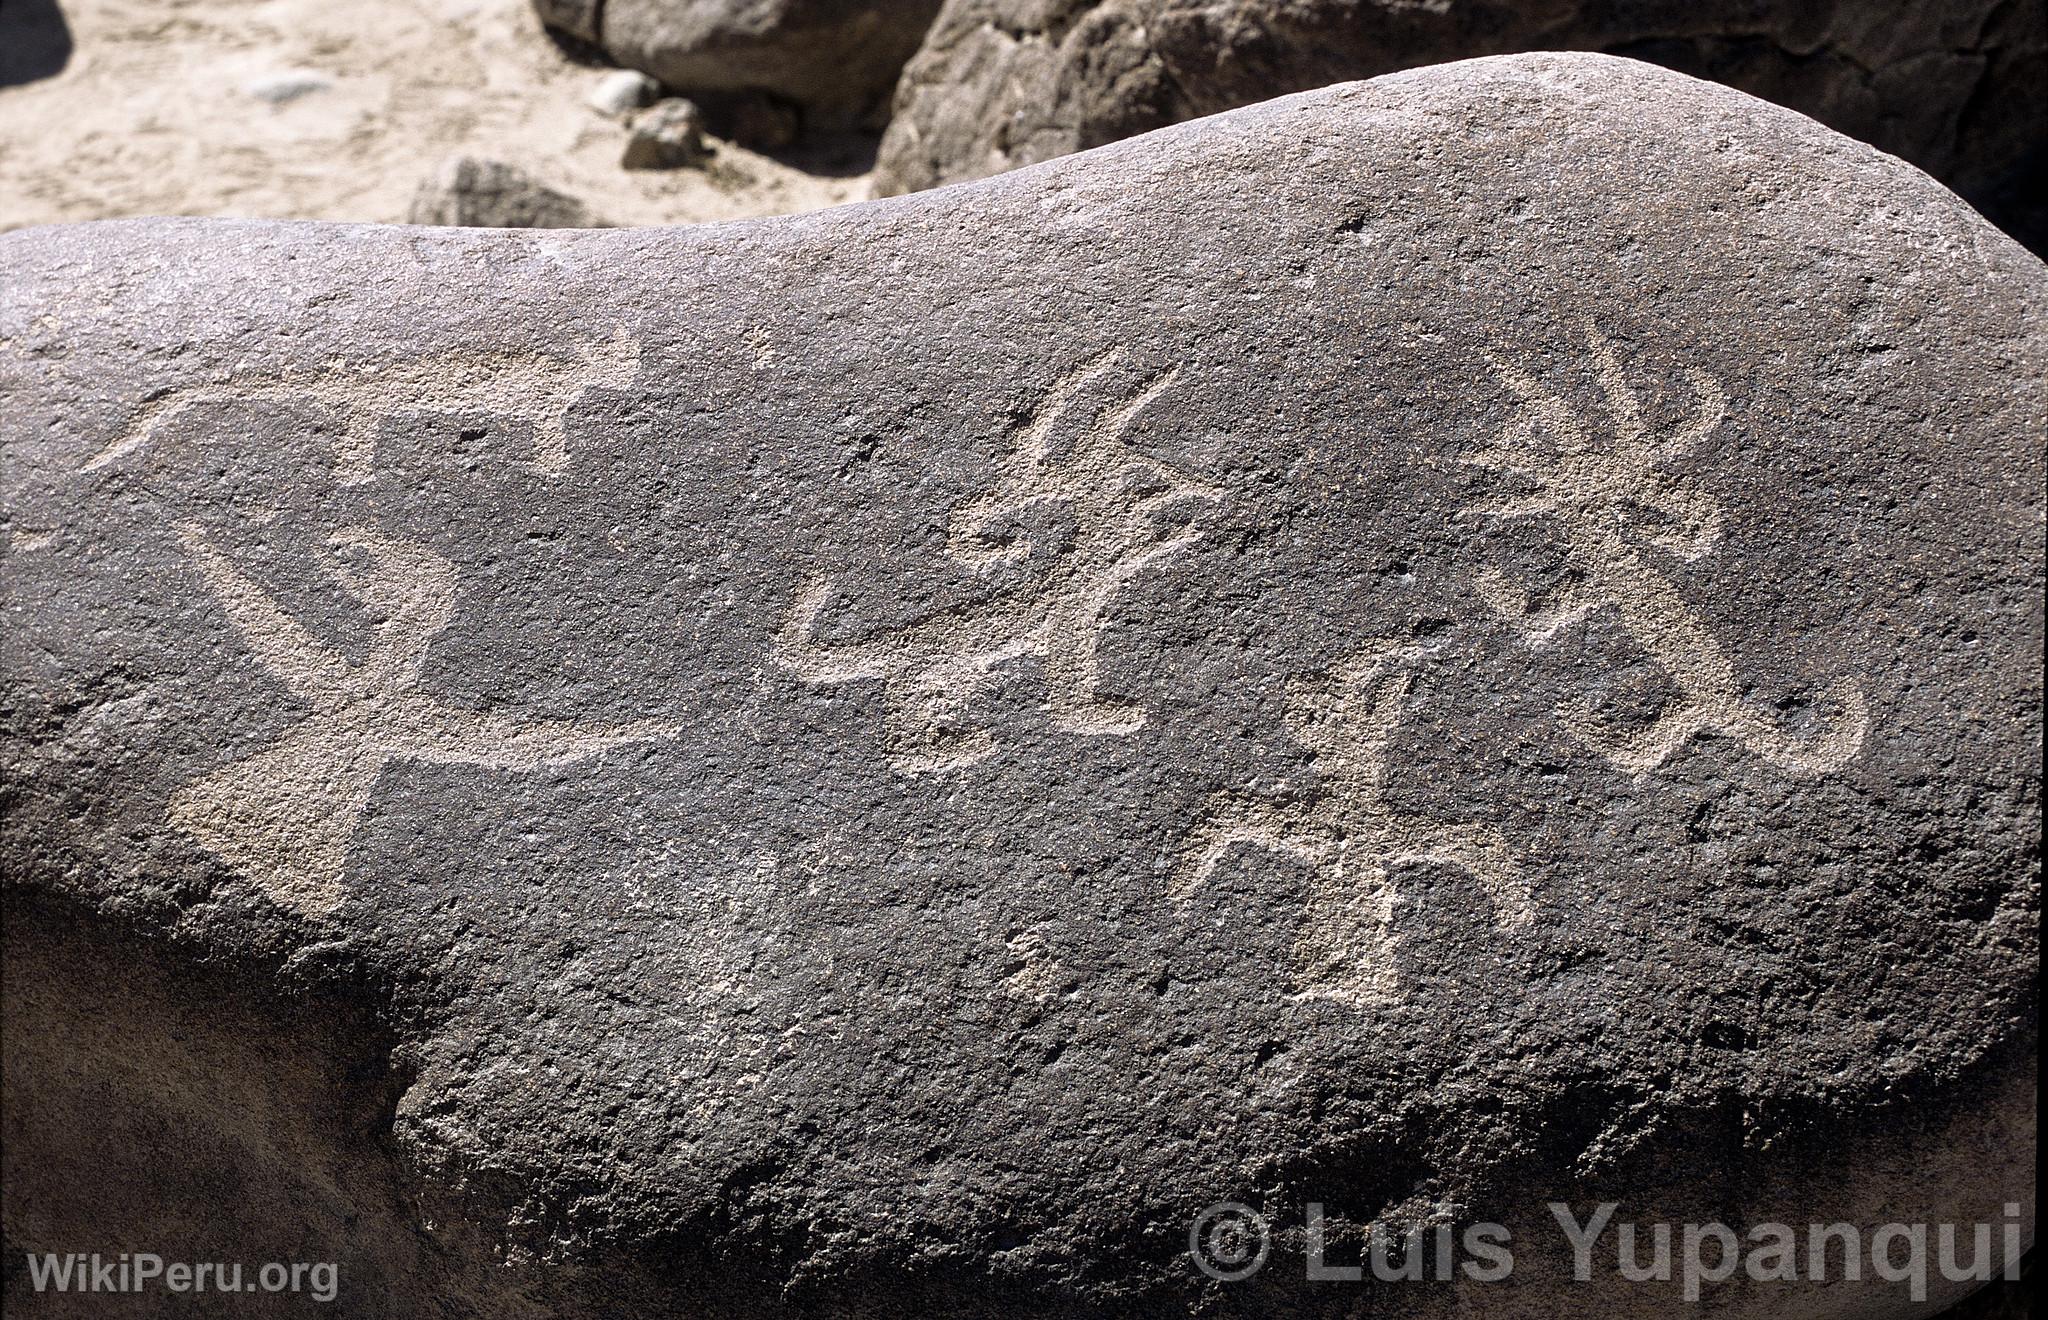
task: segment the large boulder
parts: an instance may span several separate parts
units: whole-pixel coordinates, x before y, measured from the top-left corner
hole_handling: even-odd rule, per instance
[[[898,76],[938,11],[940,0],[602,0],[534,0],[545,24],[601,48],[614,59],[716,108],[722,100],[767,95],[795,105],[818,124],[830,127],[859,123],[885,111]]]
[[[1597,50],[1650,60],[1784,104],[1920,165],[2036,243],[2048,241],[2041,214],[2042,124],[2048,121],[2048,5],[1985,0],[1926,5],[1915,0],[1658,0],[1620,5],[1589,0],[1460,0],[1455,4],[1400,3],[1395,0],[949,0],[919,53],[904,71],[878,163],[876,189],[885,196],[983,176],[1289,92],[1467,57],[1535,50]]]
[[[2032,1235],[2048,269],[1919,172],[1785,110],[1637,62],[1551,54],[1452,65],[1285,99],[971,187],[754,225],[566,234],[153,219],[0,236],[7,607],[0,870],[7,876],[7,1250],[338,1263],[337,1315],[1670,1316],[1689,1281],[1626,1282],[1617,1224],[1696,1224],[1796,1226],[1795,1280],[1692,1276],[1705,1314],[1749,1320],[1924,1315],[1971,1285],[1932,1272],[1806,1278],[1808,1225],[1984,1224],[1995,1255]],[[1421,1225],[1425,1282],[1319,1279]],[[1583,1222],[1617,1201],[1581,1285],[1551,1202]]]

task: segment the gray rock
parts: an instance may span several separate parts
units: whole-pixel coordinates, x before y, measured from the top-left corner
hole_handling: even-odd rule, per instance
[[[2048,5],[1984,0],[1932,5],[1908,1],[1663,0],[1617,5],[1584,0],[1461,0],[1456,4],[1413,4],[1382,0],[950,0],[902,77],[875,175],[880,196],[993,174],[1284,93],[1461,58],[1533,50],[1598,50],[1646,59],[1790,106],[1923,167],[1963,193],[2041,251],[2043,124],[2048,121]]]
[[[1644,65],[1586,55],[1454,64],[1287,99],[968,188],[750,225],[564,234],[156,219],[0,235],[7,612],[0,860],[8,906],[7,1248],[339,1262],[341,1316],[1340,1316],[1860,1317],[1929,1314],[1962,1285],[1706,1282],[1701,1306],[1617,1276],[1610,1232],[1584,1285],[1545,1202],[1623,1202],[1627,1221],[1961,1222],[2032,1237],[2048,270],[1922,174],[1784,110]],[[1324,1206],[1326,1262],[1355,1265],[1368,1229],[1509,1227],[1516,1269],[1508,1283],[1309,1282],[1308,1206]],[[1265,1268],[1219,1283],[1189,1253],[1201,1213],[1229,1200],[1269,1217]],[[1209,1220],[1208,1263],[1257,1258]]]
[[[600,24],[603,5],[601,0],[533,0],[534,8],[544,26],[586,43],[596,43],[600,37]]]
[[[407,218],[411,224],[500,228],[588,228],[602,224],[581,201],[531,177],[525,172],[507,163],[469,156],[455,156],[444,162],[416,192]]]
[[[56,0],[10,0],[0,12],[0,88],[15,86],[59,75],[68,64],[75,46],[69,26]]]
[[[631,70],[615,70],[603,76],[593,87],[588,102],[593,109],[610,116],[623,117],[656,101],[660,96],[660,85],[644,74]]]
[[[621,162],[626,169],[667,169],[693,165],[705,156],[702,114],[694,104],[681,98],[664,98],[635,116]]]
[[[770,93],[800,108],[814,123],[836,128],[858,123],[886,109],[897,78],[939,9],[939,0],[635,0],[611,0],[601,5],[575,0],[535,0],[545,23],[600,47],[620,64],[642,71],[710,106],[751,93]]]

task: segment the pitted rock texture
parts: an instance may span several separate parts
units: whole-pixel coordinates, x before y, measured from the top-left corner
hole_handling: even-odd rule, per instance
[[[1637,1220],[2010,1222],[2032,1229],[2048,269],[1922,174],[1790,112],[1643,63],[1538,55],[1452,65],[1280,100],[971,187],[769,223],[672,230],[513,233],[160,219],[0,237],[7,545],[4,866],[11,975],[78,977],[8,1034],[8,1175],[104,1138],[111,1155],[7,1200],[8,1250],[206,1249],[263,1205],[264,1249],[344,1262],[339,1314],[572,1315],[1669,1316],[1679,1285],[1577,1284],[1546,1202],[1620,1200]],[[1517,1270],[1506,1284],[1306,1282],[1305,1210],[1324,1205],[1332,1260],[1416,1222],[1511,1227]],[[1747,1283],[1709,1283],[1701,1313],[1729,1317],[1926,1315],[1958,1288]],[[1195,1216],[1232,1199],[1271,1217],[1272,1260],[1243,1283],[1212,1281],[1187,1249]],[[123,1042],[156,1023],[189,1042],[137,1071]],[[218,1133],[134,1158],[147,1130]]]
[[[671,88],[718,108],[722,99],[770,94],[800,108],[815,123],[837,128],[885,113],[898,76],[940,8],[937,0],[538,0],[535,6],[545,24],[598,46],[624,66],[645,72]]]
[[[1902,0],[1783,3],[1778,0],[1665,0],[1617,5],[1571,0],[1460,0],[1455,4],[1416,4],[1387,0],[949,0],[898,86],[895,111],[878,160],[876,188],[883,196],[976,178],[1283,94],[1444,61],[1533,50],[1595,50],[1645,59],[1792,107],[1936,174],[2040,251],[2048,241],[2040,179],[2048,170],[2042,127],[2048,116],[2048,5],[1987,0],[1931,5]]]
[[[2034,1267],[2034,1253],[2029,1253],[2024,1262],[2022,1276],[2016,1279],[1998,1279],[1943,1313],[1943,1320],[2029,1320],[2039,1312],[2038,1279]]]

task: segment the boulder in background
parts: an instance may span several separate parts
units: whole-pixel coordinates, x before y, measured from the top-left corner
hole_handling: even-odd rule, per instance
[[[1641,58],[1780,103],[1916,164],[1962,193],[2037,249],[2048,239],[2039,208],[2048,165],[2048,5],[1985,0],[1932,4],[1914,0],[1658,0],[1618,5],[1591,0],[1465,0],[1440,6],[1377,0],[949,0],[901,80],[877,165],[876,192],[885,196],[980,177],[1293,91],[1465,58],[1533,50],[1592,50]]]
[[[716,112],[721,101],[753,94],[771,95],[798,107],[812,126],[835,128],[873,121],[886,112],[896,80],[938,10],[937,0],[607,0],[535,0],[544,23],[595,44],[622,65],[640,70]]]

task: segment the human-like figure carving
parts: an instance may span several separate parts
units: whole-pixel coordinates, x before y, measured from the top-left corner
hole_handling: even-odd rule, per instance
[[[1249,850],[1291,856],[1315,870],[1317,880],[1302,916],[1302,932],[1297,944],[1301,997],[1338,999],[1361,1004],[1387,1001],[1397,994],[1394,869],[1427,862],[1461,870],[1486,892],[1501,930],[1526,928],[1534,916],[1528,885],[1500,833],[1489,825],[1436,822],[1395,810],[1386,799],[1391,745],[1402,721],[1415,668],[1435,647],[1376,641],[1324,678],[1292,684],[1286,718],[1288,732],[1314,753],[1318,784],[1312,794],[1274,799],[1225,794],[1216,801],[1213,823],[1193,839],[1172,893],[1185,901],[1234,856]]]
[[[164,426],[192,406],[214,402],[272,401],[316,404],[336,411],[344,427],[337,449],[337,479],[345,484],[366,480],[371,474],[378,426],[385,417],[404,411],[452,413],[472,411],[528,419],[535,427],[534,453],[526,465],[545,476],[560,473],[567,465],[565,422],[568,409],[585,389],[597,386],[630,386],[638,370],[640,342],[622,329],[610,340],[583,348],[574,356],[557,357],[530,351],[456,350],[393,363],[361,364],[333,361],[311,369],[233,375],[223,382],[173,390],[147,403],[133,425],[83,467],[86,472],[102,468],[150,443]]]
[[[898,769],[915,772],[961,768],[989,756],[995,745],[992,732],[972,725],[962,708],[998,668],[1022,657],[1036,657],[1042,666],[1055,726],[1086,735],[1123,734],[1142,726],[1145,711],[1099,693],[1098,639],[1104,611],[1119,592],[1146,568],[1199,539],[1199,508],[1218,499],[1218,490],[1130,447],[1123,439],[1135,416],[1172,386],[1178,370],[1161,372],[1134,389],[1118,393],[1068,439],[1063,424],[1081,396],[1118,365],[1120,349],[1089,361],[1053,389],[1021,432],[994,490],[957,511],[949,526],[947,555],[985,580],[1007,572],[1019,580],[989,599],[853,643],[820,638],[819,624],[832,590],[830,578],[814,578],[802,587],[773,652],[778,663],[807,682],[819,684],[878,678],[884,682],[892,760]],[[1024,527],[1034,512],[1059,511],[1072,529],[1062,545],[1038,545]]]
[[[1515,475],[1534,489],[1474,506],[1471,511],[1499,519],[1553,518],[1568,542],[1571,587],[1539,608],[1497,571],[1483,574],[1477,583],[1483,598],[1540,646],[1589,615],[1610,610],[1624,629],[1658,661],[1682,696],[1646,727],[1621,737],[1608,732],[1585,700],[1561,706],[1558,717],[1572,734],[1618,767],[1640,774],[1657,769],[1691,739],[1706,732],[1732,736],[1757,755],[1797,775],[1836,771],[1860,751],[1869,723],[1866,701],[1854,684],[1839,680],[1826,694],[1836,713],[1807,736],[1796,738],[1744,701],[1732,661],[1654,562],[1654,555],[1689,563],[1711,552],[1720,542],[1723,512],[1715,501],[1669,474],[1662,465],[1696,450],[1725,415],[1720,383],[1696,368],[1684,372],[1696,400],[1690,417],[1663,436],[1652,434],[1609,340],[1589,326],[1586,337],[1606,408],[1604,429],[1512,364],[1490,357],[1494,372],[1521,402],[1499,439],[1462,461]]]
[[[377,635],[359,664],[327,648],[216,548],[195,523],[179,523],[177,533],[224,612],[271,675],[312,712],[271,745],[176,791],[169,804],[169,820],[279,899],[315,913],[338,903],[348,846],[380,773],[392,761],[477,765],[510,772],[575,762],[624,744],[677,735],[681,726],[656,720],[609,725],[519,719],[456,707],[419,689],[420,670],[429,642],[453,617],[457,584],[454,565],[425,547],[355,526],[335,538],[367,559],[367,568],[327,568],[376,622]]]

